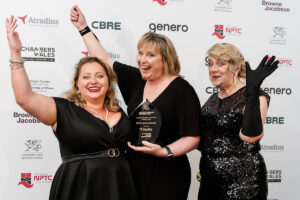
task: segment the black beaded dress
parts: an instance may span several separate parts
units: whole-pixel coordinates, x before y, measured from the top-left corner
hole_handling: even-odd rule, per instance
[[[135,186],[128,161],[125,156],[115,157],[94,157],[95,153],[107,150],[111,148],[117,148],[123,153],[127,148],[128,135],[130,132],[130,121],[122,109],[121,112],[121,117],[117,124],[113,127],[112,133],[110,133],[108,125],[102,120],[96,117],[84,109],[75,105],[74,103],[65,99],[54,97],[57,110],[57,128],[54,133],[59,142],[60,150],[62,158],[76,158],[81,157],[82,159],[62,163],[56,172],[51,188],[49,200],[138,200],[136,194]],[[93,155],[88,160],[86,157],[87,155]]]
[[[246,103],[245,86],[233,94],[223,99],[218,98],[218,94],[214,94],[210,97],[202,108],[204,131],[201,136],[200,149],[201,153],[200,168],[201,180],[198,197],[199,200],[266,200],[268,191],[267,182],[267,175],[266,166],[263,158],[260,152],[260,145],[259,141],[252,144],[242,141],[239,137],[239,133],[242,125],[243,117],[243,109]],[[268,103],[270,98],[267,94],[260,90],[260,95],[266,96]]]

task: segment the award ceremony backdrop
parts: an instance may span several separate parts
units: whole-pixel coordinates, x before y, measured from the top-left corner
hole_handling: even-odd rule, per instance
[[[0,200],[41,200],[48,199],[49,191],[54,174],[61,162],[58,143],[50,127],[43,124],[21,109],[15,102],[11,86],[9,62],[10,55],[6,37],[5,18],[13,15],[18,18],[18,32],[22,41],[22,54],[32,87],[35,92],[50,96],[59,96],[70,87],[75,65],[80,58],[87,55],[87,51],[79,33],[69,20],[70,8],[76,4],[81,8],[91,29],[97,36],[102,44],[114,59],[136,67],[137,41],[144,33],[150,31],[167,35],[174,42],[182,67],[182,74],[196,90],[202,105],[217,89],[209,82],[206,56],[206,51],[215,43],[229,42],[237,46],[254,69],[265,55],[276,55],[280,62],[279,69],[264,81],[262,88],[272,97],[265,126],[265,135],[261,142],[262,153],[266,161],[268,172],[269,200],[299,200],[300,160],[299,151],[300,129],[298,118],[299,110],[299,69],[300,2],[295,0],[152,0],[71,0],[33,1],[10,0],[1,2],[0,13],[0,75],[0,89],[1,93],[0,116],[1,129],[0,142]],[[192,181],[188,200],[196,200],[199,184],[196,177],[201,154],[196,150],[188,154],[192,170]],[[123,101],[119,91],[118,98]],[[122,103],[122,107],[126,109],[126,105]]]

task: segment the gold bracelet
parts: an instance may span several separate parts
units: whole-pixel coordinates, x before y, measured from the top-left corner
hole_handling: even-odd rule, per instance
[[[10,64],[10,69],[12,70],[19,69],[24,67],[24,64],[12,64],[14,63]]]
[[[9,60],[10,64],[24,64],[24,60],[18,61],[12,61],[10,58]]]

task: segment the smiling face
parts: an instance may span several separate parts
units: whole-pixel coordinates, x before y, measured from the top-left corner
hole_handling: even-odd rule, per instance
[[[215,57],[209,56],[208,57],[208,63],[209,73],[209,77],[213,85],[221,89],[226,89],[232,86],[233,85],[234,73],[230,71],[229,67],[230,65],[231,64],[227,61],[224,61]]]
[[[109,87],[109,80],[105,70],[102,65],[96,62],[92,62],[90,63],[86,63],[82,65],[77,82],[77,86],[81,94],[81,96],[87,103],[88,104],[90,102],[94,102],[100,100],[104,100],[106,94]]]
[[[159,49],[156,45],[150,45],[145,44],[138,50],[137,61],[139,69],[144,80],[153,81],[157,80],[162,77],[165,73],[162,55]]]

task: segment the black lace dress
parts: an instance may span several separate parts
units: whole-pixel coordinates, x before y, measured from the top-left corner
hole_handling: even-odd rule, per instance
[[[199,190],[198,199],[205,200],[266,200],[268,191],[267,182],[267,175],[266,166],[263,158],[259,152],[260,148],[259,141],[252,144],[242,141],[239,137],[239,133],[242,125],[243,117],[243,109],[246,103],[245,86],[233,94],[223,99],[219,99],[218,94],[213,94],[208,100],[202,108],[202,112],[204,120],[204,132],[201,138],[200,147],[201,155],[200,166],[201,182]],[[261,90],[260,95],[266,96],[269,104],[270,97]]]

